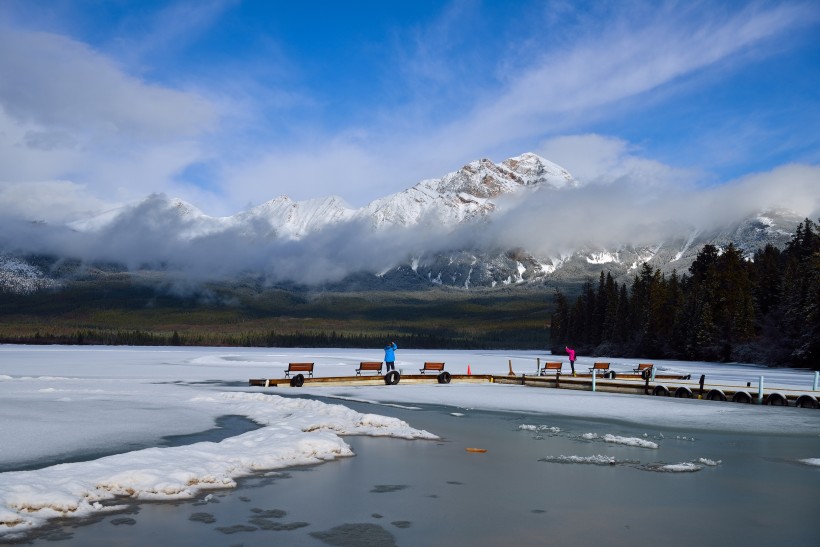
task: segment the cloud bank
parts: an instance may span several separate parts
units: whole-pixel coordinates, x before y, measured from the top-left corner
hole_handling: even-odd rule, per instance
[[[270,282],[293,281],[306,284],[334,282],[358,272],[378,274],[411,262],[414,258],[459,251],[495,253],[520,248],[543,259],[565,255],[584,247],[616,248],[623,245],[655,245],[669,239],[684,239],[693,233],[723,229],[768,209],[788,210],[813,219],[820,215],[820,166],[790,165],[736,180],[724,185],[705,187],[681,183],[685,173],[640,157],[624,142],[595,135],[582,135],[545,143],[544,148],[565,154],[570,161],[578,146],[586,150],[586,182],[580,186],[523,192],[498,199],[498,210],[489,217],[449,227],[427,221],[408,228],[392,227],[376,230],[365,220],[347,221],[329,225],[296,241],[275,235],[267,222],[260,220],[203,234],[196,216],[177,214],[164,196],[155,195],[132,206],[99,231],[81,232],[62,226],[5,217],[0,223],[0,249],[16,253],[43,253],[95,261],[116,261],[131,269],[164,268],[194,280],[221,280],[244,274],[260,276]]]

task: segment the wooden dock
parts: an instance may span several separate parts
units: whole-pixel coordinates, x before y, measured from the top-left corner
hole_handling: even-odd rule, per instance
[[[443,372],[439,374],[407,374],[394,376],[394,384],[389,383],[386,375],[337,376],[304,378],[300,374],[298,378],[258,378],[249,380],[249,386],[267,388],[288,388],[334,386],[389,386],[397,383],[406,384],[491,383],[513,384],[533,387],[646,395],[657,397],[697,399],[752,404],[759,403],[772,406],[796,406],[806,408],[820,408],[819,392],[808,389],[785,388],[781,387],[764,388],[762,397],[759,396],[756,381],[746,386],[706,382],[701,386],[699,379],[693,379],[689,376],[657,374],[653,380],[644,379],[639,374],[618,373],[615,378],[593,378],[591,374],[578,374],[574,376],[567,374],[546,375],[452,374]]]
[[[344,376],[324,377],[304,378],[302,387],[318,387],[324,385],[342,386],[349,385],[354,386],[385,385],[385,377],[381,375]],[[400,384],[433,384],[440,383],[437,375],[431,374],[404,374],[400,376]],[[291,384],[291,378],[281,378],[265,379],[249,379],[249,385],[257,387],[297,387]],[[492,381],[492,375],[468,375],[454,374],[449,376],[450,381],[461,383],[488,383]]]

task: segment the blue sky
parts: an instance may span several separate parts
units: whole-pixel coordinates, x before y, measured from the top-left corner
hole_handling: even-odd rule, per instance
[[[672,185],[711,187],[799,163],[816,169],[820,163],[820,7],[817,2],[645,2],[499,1],[289,2],[224,0],[178,1],[4,0],[0,5],[0,210],[56,222],[94,213],[159,192],[185,199],[212,215],[230,214],[284,194],[300,200],[337,194],[356,207],[486,156],[496,162],[531,150],[567,168],[587,185],[638,182],[662,189]]]

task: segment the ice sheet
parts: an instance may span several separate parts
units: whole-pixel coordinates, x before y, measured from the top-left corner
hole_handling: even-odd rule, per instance
[[[0,464],[10,465],[57,459],[84,452],[106,451],[114,455],[34,470],[0,473],[0,538],[37,525],[50,516],[83,514],[106,510],[102,502],[122,493],[139,499],[189,497],[205,489],[231,486],[237,477],[262,469],[274,469],[351,455],[343,435],[385,435],[404,438],[432,438],[432,434],[396,419],[355,412],[343,406],[274,395],[275,388],[248,388],[247,378],[281,378],[289,361],[315,361],[317,376],[352,376],[359,361],[381,359],[380,350],[65,347],[0,346]],[[427,385],[304,387],[297,394],[363,401],[412,409],[424,404],[450,405],[454,416],[466,416],[472,409],[505,410],[636,423],[649,426],[803,435],[820,433],[820,412],[804,409],[771,407],[494,384],[431,384]],[[536,352],[411,351],[398,349],[397,369],[415,373],[424,361],[444,361],[450,373],[466,373],[468,364],[474,374],[536,371],[537,361],[556,358]],[[765,374],[767,387],[782,386],[810,391],[814,375],[807,371],[772,369],[760,366],[656,361],[657,370],[693,375],[706,374],[712,382],[753,382]],[[216,443],[197,443],[186,446],[133,450],[133,445],[156,446],[165,435],[192,433],[210,428],[217,417],[230,414],[246,416],[263,427]],[[693,472],[708,462],[681,462],[659,471]],[[606,359],[616,371],[632,370],[636,360]],[[644,439],[613,437],[611,441],[644,445]],[[600,358],[580,358],[576,365],[581,370]],[[820,458],[802,459],[807,466],[816,466]]]

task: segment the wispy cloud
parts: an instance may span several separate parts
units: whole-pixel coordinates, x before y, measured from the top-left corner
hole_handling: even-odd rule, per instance
[[[701,73],[733,70],[789,49],[789,36],[818,23],[820,12],[812,2],[772,2],[746,4],[619,2],[579,6],[573,3],[522,3],[518,10],[492,13],[499,20],[488,20],[483,5],[453,2],[415,28],[397,28],[389,42],[369,46],[367,64],[380,72],[352,76],[344,82],[327,81],[303,68],[310,62],[276,35],[254,35],[253,50],[197,62],[199,41],[218,32],[223,21],[245,4],[215,0],[205,3],[175,2],[149,15],[118,20],[115,32],[91,43],[64,33],[27,31],[7,17],[0,20],[0,185],[68,181],[103,203],[131,201],[157,191],[184,198],[215,214],[228,214],[285,193],[299,200],[336,193],[356,206],[456,168],[481,156],[499,160],[531,149],[549,155],[574,148],[571,170],[583,180],[631,178],[715,181],[696,164],[651,160],[624,143],[642,143],[642,135],[617,136],[615,140],[561,136],[608,132],[595,125],[640,117],[644,104],[670,104],[681,96],[696,96],[706,84],[697,78]],[[701,141],[719,141],[732,127],[707,127]],[[767,139],[750,121],[749,139]],[[345,87],[345,99],[334,102],[337,87]],[[607,152],[617,158],[617,168],[608,168]],[[41,218],[54,206],[46,199]],[[360,59],[345,59],[353,71]],[[818,157],[811,149],[803,157]]]
[[[512,76],[503,92],[489,97],[479,104],[467,119],[458,120],[443,129],[436,141],[458,142],[465,149],[489,149],[524,137],[566,131],[569,126],[594,118],[613,115],[608,109],[620,108],[620,103],[635,98],[698,71],[765,45],[767,40],[818,18],[816,11],[807,5],[783,5],[770,9],[748,9],[721,19],[681,17],[674,11],[662,10],[638,21],[615,20],[598,35],[546,53],[519,74]]]
[[[69,38],[52,34],[23,32],[6,29],[0,35],[0,71],[4,75],[0,83],[0,99],[7,114],[22,123],[33,123],[49,128],[59,128],[92,139],[162,140],[183,137],[193,137],[212,127],[216,117],[211,104],[196,95],[146,83],[125,74],[112,60]]]
[[[423,47],[416,50],[417,58],[407,60],[408,74],[430,74],[419,81],[430,80],[429,91],[456,74],[466,80],[453,82],[449,95],[460,89],[462,94],[448,97],[456,105],[432,121],[420,102],[435,103],[439,95],[426,96],[410,81],[419,103],[399,104],[390,114],[381,113],[353,140],[342,134],[313,133],[310,140],[277,145],[237,172],[255,171],[255,162],[282,191],[304,199],[306,191],[338,193],[358,205],[374,196],[373,191],[384,184],[395,190],[486,155],[496,160],[537,147],[533,143],[609,118],[639,115],[641,102],[673,99],[678,83],[691,94],[691,76],[709,68],[743,65],[772,51],[772,39],[817,21],[819,13],[809,4],[751,5],[739,11],[724,13],[705,3],[686,9],[675,3],[658,9],[616,11],[606,25],[597,20],[592,28],[580,28],[577,39],[524,60],[497,59],[498,66],[511,65],[491,81],[473,76]],[[455,17],[436,20],[436,35],[458,35],[462,21]],[[339,149],[353,157],[352,165],[367,166],[360,177],[349,177],[340,166]],[[231,178],[233,184],[253,190],[254,184]],[[293,172],[312,173],[297,181]],[[338,172],[337,177],[325,178],[321,172]],[[695,166],[687,169],[688,175],[696,175]],[[481,85],[463,92],[470,83]],[[531,44],[525,51],[532,55]]]

